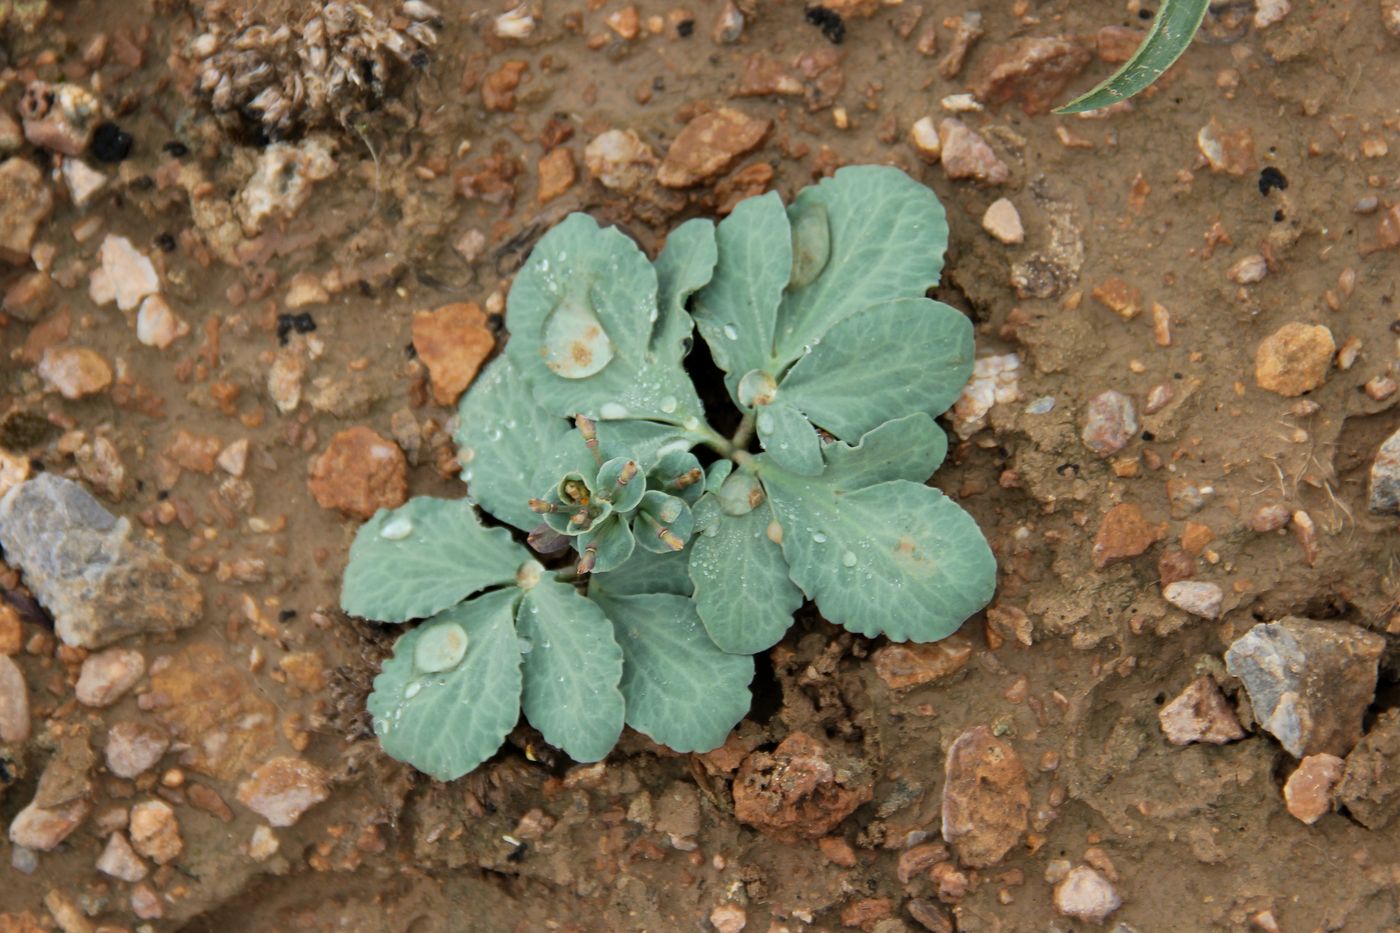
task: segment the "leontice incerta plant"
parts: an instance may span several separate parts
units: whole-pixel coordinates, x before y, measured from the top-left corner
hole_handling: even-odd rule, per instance
[[[716,748],[749,708],[754,655],[779,642],[805,599],[836,625],[867,636],[918,641],[943,639],[988,602],[994,589],[995,559],[972,517],[926,482],[943,460],[948,441],[933,418],[949,408],[972,372],[974,333],[965,315],[924,295],[939,279],[948,228],[935,194],[895,168],[857,165],[804,190],[786,208],[775,192],[743,201],[719,224],[699,218],[676,227],[653,262],[625,235],[576,212],[542,237],[512,283],[507,309],[508,344],[462,398],[457,437],[468,499],[414,498],[400,508],[380,511],[357,532],[344,578],[342,607],[353,615],[388,623],[424,620],[399,638],[367,703],[385,751],[442,780],[461,776],[492,756],[523,714],[545,739],[581,762],[605,757],[627,725],[683,753]],[[720,370],[734,411],[727,420],[707,414],[685,365],[697,329]],[[738,424],[726,437],[711,422]]]

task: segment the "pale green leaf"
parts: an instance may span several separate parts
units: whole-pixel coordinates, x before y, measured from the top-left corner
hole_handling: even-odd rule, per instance
[[[707,219],[697,218],[685,222],[670,232],[664,248],[654,263],[658,281],[658,305],[661,317],[656,330],[653,345],[658,348],[662,345],[678,346],[690,336],[694,322],[686,310],[686,303],[692,294],[704,287],[712,278],[718,256],[714,223]]]
[[[720,746],[736,723],[747,713],[751,699],[748,687],[755,671],[752,657],[724,653],[710,640],[696,615],[693,602],[685,597],[672,595],[609,596],[601,592],[594,598],[612,623],[624,657],[621,689],[626,701],[626,724],[678,752],[704,752]]]
[[[1133,96],[1150,86],[1181,57],[1194,38],[1210,5],[1210,0],[1163,0],[1145,37],[1131,57],[1107,79],[1086,93],[1054,112],[1058,114],[1075,114],[1103,108]]]
[[[581,413],[597,419],[641,418],[678,423],[700,414],[700,405],[689,378],[678,364],[682,347],[678,342],[652,348],[651,340],[658,318],[656,271],[633,241],[615,228],[602,229],[586,214],[570,214],[541,239],[514,280],[507,302],[507,323],[512,335],[505,352],[530,385],[538,402],[549,412],[566,418]]]
[[[597,761],[606,756],[620,736],[624,718],[624,700],[618,687],[622,673],[622,654],[607,618],[593,602],[578,594],[573,587],[547,575],[524,594],[517,616],[517,632],[530,649],[524,653],[523,709],[528,720],[547,740],[581,762]]]
[[[600,523],[596,529],[577,538],[581,559],[580,570],[591,572],[607,572],[624,565],[634,552],[636,540],[626,518],[613,514],[608,520]]]
[[[756,425],[757,433],[765,451],[784,468],[803,475],[813,476],[821,473],[823,465],[820,439],[809,421],[797,408],[782,399],[757,409]]]
[[[513,588],[487,593],[448,609],[400,637],[395,644],[393,657],[386,660],[366,703],[376,733],[386,753],[441,781],[453,780],[471,771],[492,756],[519,719],[522,684],[521,659],[513,620],[519,591]],[[421,641],[456,626],[468,643],[461,661],[446,671],[428,672],[416,666],[414,658]]]
[[[636,460],[648,472],[665,455],[672,452],[689,450],[695,443],[683,429],[674,425],[640,420],[598,422],[597,431],[602,455],[607,458],[626,456]]]
[[[947,240],[947,226],[943,209],[933,191],[893,167],[866,165],[839,168],[834,176],[802,190],[789,209],[791,216],[819,216],[818,207],[825,209],[830,229],[829,257],[823,270],[807,286],[788,289],[779,308],[774,355],[778,368],[767,370],[777,375],[782,367],[801,358],[805,348],[821,340],[835,324],[871,305],[903,297],[920,297],[938,281]]]
[[[792,580],[812,599],[826,619],[871,638],[882,633],[894,641],[934,641],[947,636],[990,601],[995,585],[995,559],[974,519],[937,489],[906,480],[893,480],[847,492],[833,485],[829,470],[818,478],[802,477],[765,464],[761,472],[773,511],[782,525],[782,546]]]
[[[648,550],[662,554],[681,550],[689,539],[694,527],[693,514],[684,499],[655,490],[649,490],[643,498],[633,525],[639,545]]]
[[[473,383],[459,405],[459,426],[455,435],[463,468],[461,478],[468,483],[469,494],[495,517],[527,532],[537,525],[540,519],[527,508],[528,499],[539,496],[548,483],[574,467],[571,459],[567,467],[554,452],[572,443],[581,446],[581,440],[568,441],[570,434],[577,438],[568,420],[548,413],[537,404],[527,384],[507,357],[501,356],[492,361]]]
[[[470,500],[451,500],[417,496],[395,510],[382,510],[360,527],[353,542],[343,580],[340,605],[349,614],[382,622],[399,622],[432,615],[487,587],[513,582],[517,568],[530,556],[504,528],[484,528]]]
[[[663,492],[681,497],[688,505],[693,505],[706,490],[705,473],[697,457],[689,451],[672,451],[660,459],[649,473],[648,480],[650,486]]]
[[[972,374],[974,341],[972,324],[966,316],[945,304],[922,298],[907,298],[875,305],[836,324],[810,353],[796,363],[780,384],[781,399],[803,412],[813,422],[842,439],[853,442],[880,425],[914,412],[943,413],[955,402]]]
[[[827,464],[822,478],[824,483],[837,490],[852,490],[891,480],[901,479],[922,483],[941,465],[947,453],[947,436],[926,413],[915,413],[887,423],[866,434],[858,446],[836,443],[827,444],[822,451]]]
[[[724,515],[714,495],[706,495],[695,508],[698,531],[689,548],[689,574],[694,586],[696,609],[711,639],[724,651],[735,654],[754,654],[777,644],[791,624],[793,613],[802,605],[803,595],[789,578],[787,563],[779,546],[773,539],[778,527],[768,506],[760,506],[740,516]]]
[[[735,399],[739,379],[750,371],[770,366],[778,307],[792,270],[792,242],[788,216],[776,191],[742,201],[717,227],[719,262],[713,280],[693,298],[693,312],[697,327],[708,344],[715,363],[726,372],[725,382]]]
[[[660,554],[638,548],[623,565],[609,572],[594,575],[589,582],[590,596],[596,590],[615,596],[641,595],[655,593],[690,596],[694,589],[688,574],[689,551]]]

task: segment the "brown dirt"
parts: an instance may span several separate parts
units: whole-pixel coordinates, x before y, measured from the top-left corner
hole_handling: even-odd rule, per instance
[[[95,814],[159,795],[174,803],[184,852],[146,881],[165,899],[157,930],[705,930],[715,906],[739,904],[751,930],[921,929],[946,909],[960,931],[1075,929],[1051,905],[1056,860],[1095,865],[1124,899],[1111,919],[1138,931],[1377,930],[1400,928],[1400,865],[1393,824],[1368,828],[1336,812],[1309,827],[1286,813],[1281,790],[1294,762],[1263,732],[1229,744],[1173,746],[1162,736],[1156,713],[1202,673],[1215,675],[1250,730],[1244,693],[1219,665],[1223,649],[1254,622],[1292,615],[1344,620],[1392,634],[1370,722],[1396,699],[1396,522],[1366,512],[1366,471],[1397,415],[1360,388],[1393,368],[1399,259],[1381,217],[1400,197],[1394,79],[1400,42],[1380,28],[1381,3],[1303,4],[1264,31],[1231,3],[1170,75],[1129,111],[1091,120],[1044,115],[1045,85],[1006,70],[1025,36],[1079,37],[1043,76],[1058,83],[1101,28],[1143,26],[1120,2],[987,4],[981,37],[955,79],[938,74],[964,7],[941,0],[907,0],[846,21],[845,42],[833,47],[793,1],[760,4],[737,45],[712,40],[719,3],[695,3],[693,35],[677,37],[678,8],[641,1],[639,36],[627,42],[604,23],[622,3],[549,4],[528,41],[500,41],[477,5],[444,4],[440,46],[385,107],[330,135],[337,167],[294,216],[249,240],[212,197],[192,203],[175,176],[184,170],[229,193],[251,176],[256,148],[234,143],[181,93],[191,76],[170,54],[192,34],[190,7],[162,1],[138,10],[62,1],[33,34],[8,26],[0,103],[11,114],[28,79],[94,78],[82,55],[103,34],[102,95],[137,145],[86,213],[60,201],[38,236],[56,248],[52,298],[34,320],[0,315],[0,441],[50,470],[78,474],[82,441],[107,438],[125,466],[124,482],[88,481],[201,577],[208,606],[201,626],[140,645],[148,660],[176,658],[157,678],[179,696],[153,715],[135,694],[101,712],[71,704],[77,658],[53,645],[31,605],[22,612],[35,739],[7,752],[0,820],[13,820],[63,736],[101,737],[119,719],[158,717],[185,742],[222,723],[237,742],[190,756],[167,788],[93,772]],[[361,424],[407,448],[409,493],[457,495],[447,421],[411,348],[414,313],[467,301],[498,314],[509,277],[543,230],[574,209],[620,225],[652,250],[670,226],[771,186],[787,195],[845,162],[895,162],[933,187],[948,207],[952,238],[941,297],[974,316],[981,354],[1019,353],[1021,401],[996,405],[987,428],[958,445],[934,481],[975,514],[1000,558],[998,612],[968,621],[971,660],[937,681],[892,691],[869,656],[880,644],[835,631],[809,611],[761,664],[753,712],[720,753],[680,757],[629,733],[604,766],[575,767],[522,725],[494,761],[453,785],[437,785],[380,755],[361,709],[390,634],[337,613],[339,576],[357,522],[315,503],[307,466],[336,433]],[[901,852],[938,838],[945,752],[959,734],[983,725],[1015,750],[1029,775],[1029,833],[994,867],[959,869],[944,859],[900,883]],[[772,838],[736,821],[732,782],[748,752],[766,755],[799,731],[824,742],[846,779],[872,795],[824,839]],[[629,198],[603,188],[584,171],[584,145],[606,128],[633,129],[662,156],[690,117],[723,106],[773,124],[764,141],[723,175],[684,192],[648,185]],[[64,898],[110,929],[135,929],[129,885],[94,870],[105,840],[95,815],[30,874],[6,869],[0,910],[70,917]],[[165,296],[192,332],[163,351],[137,343],[133,315],[91,303],[86,286],[103,234],[125,234],[161,269]],[[907,142],[909,126],[995,67],[999,109],[959,115],[1011,169],[1004,186],[950,181]],[[260,760],[300,753],[327,771],[332,795],[278,835],[279,851],[259,862],[248,853],[259,818],[236,802],[237,785]],[[1306,395],[1316,411],[1255,385],[1255,347],[1295,320],[1361,341],[1358,361]],[[111,389],[75,401],[44,391],[34,368],[45,346],[65,341],[98,351],[118,374]],[[297,409],[281,413],[266,391],[283,313],[313,315],[315,343]],[[1080,441],[1085,403],[1109,388],[1135,399],[1141,430],[1121,451],[1101,459]],[[163,454],[181,430],[252,444],[245,481],[177,468]],[[1160,598],[1160,573],[1218,582],[1226,593],[1220,622],[1185,617]],[[1120,559],[1096,568],[1094,537],[1112,507],[1127,502],[1149,532]],[[543,204],[537,189],[545,143],[570,150],[580,177]],[[982,212],[1003,195],[1019,208],[1026,242],[1007,247],[980,229]],[[1249,530],[1250,516],[1272,503],[1309,514],[1317,536]],[[1140,313],[1129,317],[1088,296],[1111,278],[1141,292]],[[795,95],[737,96],[742,80],[776,64]],[[1122,38],[1115,32],[1057,101],[1107,72]],[[318,277],[326,300],[287,308],[288,285],[299,272]],[[1195,140],[1213,119],[1231,164],[1212,169]],[[1252,253],[1268,262],[1262,282],[1238,285],[1230,270]],[[1261,167],[1281,170],[1289,186],[1260,194]],[[470,261],[453,247],[475,229],[486,244]],[[1143,414],[1150,390],[1174,390],[1159,412]],[[191,151],[178,160],[161,147],[179,138]],[[1055,407],[1033,416],[1026,404],[1049,395]],[[25,271],[0,265],[5,290]]]

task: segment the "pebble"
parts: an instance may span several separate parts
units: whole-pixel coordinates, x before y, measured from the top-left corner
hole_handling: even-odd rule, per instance
[[[1363,386],[1364,390],[1368,397],[1377,402],[1383,402],[1400,390],[1400,386],[1395,379],[1387,376],[1377,376],[1367,381]]]
[[[1072,869],[1055,887],[1053,896],[1056,909],[1061,915],[1100,924],[1121,906],[1122,901],[1111,882],[1093,868],[1081,865]]]
[[[164,912],[163,906],[159,896],[149,883],[143,881],[133,886],[130,895],[130,903],[132,911],[139,919],[148,920],[162,919]]]
[[[964,388],[952,410],[954,429],[960,438],[966,439],[985,427],[990,411],[995,404],[1016,402],[1020,397],[1019,384],[1020,357],[1015,353],[980,358],[975,361],[972,377]]]
[[[1112,563],[1141,555],[1159,539],[1159,529],[1147,521],[1138,505],[1130,503],[1121,503],[1114,506],[1105,514],[1094,540],[1091,553],[1094,566],[1100,570]]]
[[[51,851],[76,830],[92,809],[86,799],[80,798],[62,805],[50,808],[41,807],[32,802],[19,812],[11,822],[8,833],[10,842],[17,846],[36,851]]]
[[[859,807],[873,798],[872,776],[852,758],[801,731],[790,733],[773,751],[757,750],[743,758],[733,783],[734,815],[738,821],[757,828],[776,841],[786,843],[824,837]]]
[[[165,449],[165,457],[185,470],[206,475],[212,474],[216,465],[216,458],[222,447],[222,443],[217,436],[192,433],[183,429],[177,429]]]
[[[941,156],[941,142],[938,129],[931,116],[924,116],[916,121],[911,127],[909,136],[911,144],[920,157],[929,164],[937,163]]]
[[[1026,770],[1013,747],[995,736],[987,726],[977,726],[961,734],[948,749],[945,767],[945,784],[942,797],[942,834],[964,866],[982,868],[996,865],[1016,845],[1027,828],[1030,801]]]
[[[267,391],[278,410],[284,414],[292,412],[299,406],[302,396],[302,386],[307,366],[304,338],[294,338],[285,346],[278,349],[267,374]]]
[[[1371,466],[1368,506],[1371,512],[1378,514],[1400,514],[1400,429],[1384,440]]]
[[[933,933],[955,933],[955,928],[952,920],[944,908],[925,898],[912,898],[905,902],[905,907],[911,917],[925,929]]]
[[[993,106],[1015,99],[1019,101],[1024,112],[1029,115],[1047,113],[1063,102],[1068,83],[1088,65],[1092,58],[1090,50],[1077,38],[1066,36],[1037,36],[1017,39],[998,45],[987,53],[969,84],[970,88],[977,98]]]
[[[159,277],[151,260],[123,236],[108,233],[100,247],[98,257],[101,266],[90,274],[89,296],[94,303],[101,305],[115,301],[121,311],[135,310],[147,296],[157,294],[160,289]]]
[[[982,183],[995,185],[1007,182],[1010,177],[1010,171],[1006,165],[995,153],[983,137],[956,118],[945,118],[939,123],[940,160],[945,173],[949,179],[973,179]]]
[[[1169,742],[1178,746],[1194,743],[1223,744],[1245,738],[1245,734],[1234,711],[1213,678],[1203,674],[1194,680],[1182,693],[1163,707],[1158,714],[1160,727]]]
[[[1132,400],[1127,396],[1115,390],[1108,390],[1097,395],[1088,402],[1081,438],[1085,446],[1101,457],[1108,457],[1124,448],[1138,432],[1139,424]]]
[[[465,302],[445,305],[433,311],[419,311],[414,314],[411,325],[413,345],[418,356],[428,368],[435,401],[444,406],[454,405],[461,394],[473,381],[481,365],[494,349],[495,336],[487,325],[487,316],[476,303]]]
[[[623,193],[634,193],[649,180],[658,163],[657,157],[651,148],[632,130],[609,129],[592,139],[585,148],[585,164],[590,174],[606,188]]]
[[[1345,755],[1360,737],[1363,717],[1374,696],[1380,656],[1385,646],[1385,639],[1353,624],[1288,617],[1276,622],[1257,624],[1232,644],[1225,656],[1227,671],[1242,680],[1250,698],[1256,720],[1296,758],[1321,753]]]
[[[172,310],[166,300],[158,294],[148,295],[142,302],[137,315],[136,326],[137,339],[144,345],[164,349],[189,333],[189,325]]]
[[[1107,279],[1091,291],[1091,297],[1125,320],[1131,320],[1138,316],[1143,309],[1142,293],[1139,288],[1118,277],[1112,277]]]
[[[1163,598],[1172,605],[1190,614],[1209,620],[1219,619],[1223,602],[1223,590],[1216,583],[1188,580],[1183,580],[1168,584],[1163,589]]]
[[[169,804],[159,800],[147,800],[132,806],[128,828],[132,844],[137,852],[160,865],[164,865],[176,858],[183,850],[183,843],[174,810]]]
[[[70,83],[52,84],[42,81],[32,81],[26,88],[19,106],[25,137],[35,146],[70,156],[79,156],[87,149],[97,125],[102,119],[101,101],[92,93],[79,85]]]
[[[272,143],[261,152],[253,175],[236,196],[234,206],[246,236],[253,237],[259,234],[269,219],[287,220],[294,217],[307,200],[315,184],[335,174],[336,166],[327,140],[318,137],[307,139],[295,146],[284,143]]]
[[[302,272],[292,276],[283,304],[290,310],[294,310],[313,305],[326,304],[332,297],[315,274]]]
[[[0,654],[0,742],[11,744],[23,743],[30,737],[31,723],[27,684],[21,669],[8,655]]]
[[[991,204],[982,217],[982,228],[1003,244],[1014,245],[1024,242],[1024,230],[1020,216],[1015,206],[1009,199],[1001,198]]]
[[[540,159],[537,164],[538,182],[537,199],[540,204],[545,204],[563,195],[577,180],[577,168],[570,150],[561,146],[552,150]]]
[[[0,497],[4,496],[10,489],[29,478],[31,471],[30,462],[27,457],[18,456],[0,448]],[[5,607],[0,605],[0,614],[4,613]]]
[[[1288,812],[1303,823],[1312,825],[1332,809],[1337,786],[1342,780],[1345,764],[1344,760],[1334,755],[1324,753],[1305,756],[1284,784],[1283,793]]]
[[[190,626],[202,616],[203,598],[199,583],[185,570],[165,557],[158,544],[133,534],[129,520],[113,516],[79,484],[47,472],[27,481],[0,500],[0,542],[8,562],[24,571],[26,584],[54,619],[56,635],[67,645],[97,649],[134,634],[175,631]]]
[[[274,831],[266,825],[258,825],[250,838],[248,846],[248,856],[258,862],[265,861],[277,852],[280,846],[280,842]]]
[[[1209,123],[1198,131],[1197,138],[1198,149],[1213,171],[1237,176],[1241,176],[1255,169],[1254,140],[1250,130],[1247,126],[1234,131],[1226,131],[1213,117]]]
[[[1330,330],[1325,326],[1290,322],[1260,343],[1255,355],[1255,379],[1259,387],[1285,397],[1295,397],[1319,387],[1324,383],[1336,347]]]
[[[608,14],[605,18],[605,24],[622,39],[630,41],[636,38],[640,31],[640,18],[636,6],[632,4],[623,7]]]
[[[15,157],[0,163],[0,259],[12,265],[27,265],[30,260],[30,253],[39,225],[48,217],[53,207],[53,196],[39,169],[25,158]]]
[[[64,398],[75,400],[104,391],[112,384],[113,374],[111,367],[101,355],[87,347],[57,346],[46,349],[37,367],[37,372],[48,387],[60,393]]]
[[[138,651],[120,648],[113,648],[90,655],[84,660],[76,687],[76,695],[79,702],[88,707],[101,708],[114,704],[144,675],[146,667],[144,656]]]
[[[1370,730],[1347,757],[1344,772],[1337,790],[1337,800],[1357,822],[1373,830],[1385,829],[1400,813],[1400,711],[1392,707],[1380,713]]]
[[[61,174],[69,192],[70,199],[75,206],[81,209],[87,207],[106,184],[108,178],[102,173],[92,168],[80,159],[70,157],[63,160]]]
[[[708,180],[728,170],[738,158],[758,147],[766,136],[771,126],[769,119],[751,117],[740,111],[730,108],[720,108],[692,119],[674,140],[657,172],[657,180],[661,185],[671,188],[687,188]]]
[[[1255,0],[1255,13],[1253,19],[1253,24],[1256,29],[1265,29],[1285,18],[1291,11],[1291,5],[1289,0]]]
[[[11,317],[26,322],[36,322],[55,302],[55,290],[53,281],[45,272],[34,271],[19,277],[5,292],[3,299],[3,310]]]
[[[1242,258],[1233,264],[1227,271],[1227,276],[1230,280],[1242,285],[1256,284],[1264,279],[1269,271],[1267,262],[1262,255],[1253,254]]]
[[[132,720],[125,720],[113,724],[108,730],[104,752],[107,769],[118,778],[134,779],[155,766],[168,750],[171,743],[169,735],[159,726]]]
[[[350,516],[368,520],[379,508],[395,508],[407,500],[407,462],[400,448],[367,427],[357,426],[335,434],[324,452],[312,460],[309,466],[309,487],[318,504],[326,509],[337,509]]]
[[[744,908],[736,904],[726,903],[717,906],[711,910],[709,917],[710,924],[717,933],[740,933],[746,928],[747,918]]]
[[[22,130],[18,121],[5,110],[0,109],[0,157],[6,157],[13,154],[20,149],[24,142]]]
[[[149,869],[132,847],[126,836],[120,832],[114,832],[109,838],[106,846],[96,863],[97,870],[105,874],[123,881],[132,883],[140,881],[148,875]]]
[[[1261,506],[1249,517],[1249,528],[1258,533],[1267,533],[1284,528],[1289,522],[1291,514],[1289,509],[1283,505],[1275,503]]]
[[[257,768],[248,779],[239,784],[236,795],[239,802],[265,819],[274,827],[287,827],[295,824],[305,811],[329,797],[328,777],[320,768],[300,758],[288,757],[275,757]]]
[[[1170,383],[1163,382],[1153,386],[1149,391],[1145,400],[1144,413],[1148,415],[1156,414],[1170,404],[1175,396],[1175,391]]]
[[[235,477],[241,477],[245,475],[250,448],[250,441],[246,437],[229,444],[221,450],[215,459],[217,466],[225,472]]]
[[[891,643],[876,650],[872,657],[877,674],[891,690],[903,690],[944,679],[964,668],[972,656],[972,644],[966,636],[956,633],[940,641],[931,643]]]

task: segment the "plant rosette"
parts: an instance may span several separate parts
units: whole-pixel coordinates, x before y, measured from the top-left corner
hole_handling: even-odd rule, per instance
[[[829,621],[863,635],[924,642],[943,639],[989,602],[995,586],[995,558],[972,517],[926,482],[945,458],[947,438],[934,419],[953,404],[973,370],[973,330],[963,313],[924,296],[938,282],[948,235],[944,212],[934,193],[895,168],[857,165],[806,189],[787,207],[774,192],[742,201],[724,221],[691,220],[674,229],[654,262],[621,232],[574,213],[544,235],[516,276],[506,306],[511,340],[461,399],[457,437],[468,499],[419,498],[376,515],[358,531],[345,574],[341,605],[348,613],[385,623],[422,622],[400,637],[367,702],[385,751],[442,780],[465,774],[494,754],[520,717],[579,762],[604,758],[627,725],[680,752],[717,748],[749,708],[754,655],[780,641],[805,599]],[[685,364],[696,330],[706,343],[735,410],[727,421],[709,417]],[[712,427],[712,419],[739,425],[728,437]],[[477,506],[501,524],[486,526]]]

